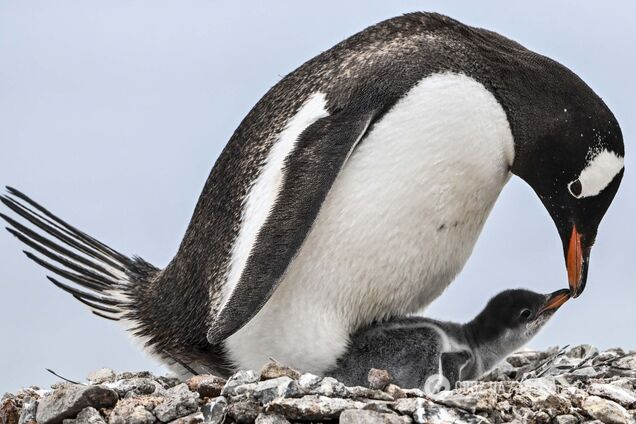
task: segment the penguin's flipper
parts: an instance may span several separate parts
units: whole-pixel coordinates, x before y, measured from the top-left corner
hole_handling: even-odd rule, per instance
[[[272,295],[288,266],[302,244],[314,221],[327,194],[341,169],[354,149],[367,132],[376,114],[372,111],[348,111],[344,109],[316,121],[305,129],[299,137],[293,150],[285,160],[284,181],[273,208],[259,231],[256,241],[239,280],[221,307],[208,332],[208,341],[213,344],[220,342],[241,328],[256,314]]]
[[[455,384],[461,379],[461,371],[473,358],[472,352],[468,350],[459,350],[461,351],[445,352],[441,354],[442,375],[450,382],[450,389],[455,388]]]

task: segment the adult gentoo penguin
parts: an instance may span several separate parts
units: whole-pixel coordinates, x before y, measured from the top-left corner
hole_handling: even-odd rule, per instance
[[[213,166],[176,257],[162,270],[138,258],[127,257],[71,227],[14,189],[3,200],[13,211],[58,240],[54,242],[7,216],[13,233],[36,251],[28,256],[75,285],[51,279],[104,317],[122,321],[148,348],[169,363],[178,361],[196,370],[227,374],[236,368],[257,368],[270,357],[300,369],[321,374],[346,350],[350,334],[373,321],[418,311],[439,296],[465,264],[488,214],[512,172],[532,186],[553,219],[563,242],[570,285],[577,296],[585,286],[589,254],[601,219],[615,195],[623,173],[624,150],[619,125],[606,105],[581,79],[561,65],[495,33],[468,26],[439,14],[412,13],[375,24],[315,57],[282,79],[259,101],[242,122]]]
[[[541,294],[522,289],[503,291],[492,298],[481,312],[470,322],[463,324],[440,321],[419,316],[392,319],[384,322],[376,323],[355,333],[347,350],[338,360],[336,367],[326,372],[348,385],[366,385],[368,372],[372,367],[389,371],[395,383],[400,387],[411,388],[417,387],[429,391],[454,388],[457,381],[478,379],[510,354],[528,343],[553,315],[571,296],[570,289],[562,289],[549,294]]]

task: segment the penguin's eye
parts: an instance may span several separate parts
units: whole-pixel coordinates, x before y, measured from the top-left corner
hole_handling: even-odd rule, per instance
[[[574,197],[579,198],[582,192],[582,185],[579,179],[576,179],[568,184],[568,189],[569,191]]]
[[[532,314],[532,312],[531,310],[526,308],[522,310],[519,316],[522,321],[526,321],[529,320]]]

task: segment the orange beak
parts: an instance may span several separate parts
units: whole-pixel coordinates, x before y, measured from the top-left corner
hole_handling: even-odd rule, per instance
[[[543,313],[556,310],[568,300],[570,299],[571,293],[569,289],[561,289],[551,294],[543,307],[538,311],[537,316]]]
[[[574,224],[571,234],[567,253],[566,262],[568,277],[568,281],[570,289],[574,296],[577,297],[582,290],[581,286],[583,269],[583,251],[580,234],[577,230]]]

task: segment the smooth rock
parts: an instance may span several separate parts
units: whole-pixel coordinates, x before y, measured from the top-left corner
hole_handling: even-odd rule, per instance
[[[261,411],[261,408],[257,401],[251,400],[244,400],[229,404],[227,411],[227,415],[234,420],[237,424],[244,424],[253,423]]]
[[[232,388],[226,391],[226,396],[229,396],[231,400],[242,400],[250,398],[254,400],[258,401],[262,404],[266,404],[278,397],[301,397],[304,393],[295,380],[285,376],[269,380],[259,381],[261,382],[241,385]]]
[[[89,386],[69,384],[61,387],[55,390],[47,396],[40,399],[37,410],[36,417],[38,424],[53,424],[60,423],[67,418],[73,418],[83,409],[90,406],[96,408],[106,408],[114,406],[118,400],[118,396],[117,392],[103,385],[89,385]]]
[[[292,398],[295,397],[299,397],[303,395],[303,393],[296,381],[286,376],[285,376],[259,382],[255,384],[252,393],[252,397],[264,405],[267,404],[277,398],[282,397]]]
[[[309,393],[312,394],[329,397],[348,397],[348,392],[346,386],[342,383],[331,377],[324,377],[316,387],[312,389]]]
[[[336,398],[314,395],[308,395],[301,398],[291,399],[280,398],[276,399],[266,406],[266,411],[282,414],[289,419],[295,420],[312,421],[329,420],[338,418],[342,411],[349,409],[360,409],[364,407],[364,403],[348,399]]]
[[[260,372],[260,376],[261,380],[267,380],[282,377],[288,377],[295,380],[299,379],[301,374],[297,371],[291,368],[285,366],[277,362],[272,361],[264,365]]]
[[[255,424],[290,424],[290,422],[283,416],[279,414],[269,414],[261,413],[256,417]]]
[[[183,383],[179,385],[167,390],[165,400],[154,409],[154,414],[161,422],[168,422],[193,413],[197,411],[198,407],[198,393],[191,392],[186,384]]]
[[[107,383],[115,381],[116,377],[116,373],[112,369],[106,368],[102,368],[92,372],[88,374],[87,379],[90,384],[98,384]]]
[[[407,424],[412,423],[412,419],[408,417],[395,414],[380,413],[375,411],[350,409],[342,412],[339,419],[339,424]]]
[[[204,416],[204,420],[206,424],[220,424],[224,422],[226,416],[227,410],[227,401],[225,397],[220,396],[216,398],[212,399],[207,403],[201,407],[201,411]]]
[[[629,407],[636,404],[636,395],[631,391],[617,385],[609,384],[591,383],[587,391],[590,395],[594,395],[612,400],[626,407]]]
[[[232,393],[236,387],[243,385],[259,382],[259,377],[254,371],[250,370],[246,371],[242,370],[236,373],[229,378],[223,388],[221,394],[225,396]]]
[[[621,424],[626,424],[631,423],[633,418],[631,416],[621,405],[613,401],[601,398],[597,396],[589,396],[582,404],[582,409],[592,417],[598,419],[604,423]]]
[[[226,383],[226,380],[220,377],[212,375],[198,375],[192,377],[186,381],[186,383],[191,391],[197,391],[202,398],[212,398],[220,396],[223,388]]]
[[[392,378],[388,371],[386,370],[371,368],[368,373],[367,380],[369,384],[369,388],[373,389],[382,390],[391,382]]]
[[[308,393],[320,384],[322,377],[309,373],[304,373],[299,377],[298,382],[299,385],[302,390]]]

